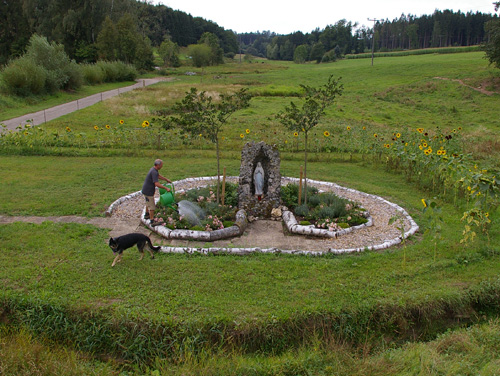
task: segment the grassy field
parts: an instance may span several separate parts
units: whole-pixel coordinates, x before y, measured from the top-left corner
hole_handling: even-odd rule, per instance
[[[137,262],[133,251],[125,255],[126,262],[111,270],[112,255],[107,246],[108,232],[88,225],[44,223],[40,225],[21,223],[1,225],[0,279],[5,287],[0,293],[0,374],[60,374],[285,375],[410,375],[499,374],[500,250],[499,214],[490,201],[489,226],[472,241],[463,243],[464,211],[472,209],[475,196],[422,183],[432,181],[430,164],[422,164],[413,176],[399,169],[395,155],[363,150],[375,133],[390,138],[395,131],[409,136],[417,128],[462,129],[459,145],[479,167],[472,166],[471,174],[498,167],[499,96],[482,94],[453,80],[459,79],[476,87],[487,80],[493,87],[500,74],[489,67],[479,52],[457,54],[378,58],[372,68],[367,59],[349,60],[327,65],[271,63],[236,64],[206,69],[203,77],[179,75],[174,82],[156,85],[115,98],[48,123],[45,136],[30,143],[8,144],[0,152],[0,215],[70,215],[101,216],[115,198],[140,189],[144,175],[156,156],[166,161],[162,174],[173,180],[216,174],[215,153],[210,145],[196,139],[185,140],[178,133],[163,133],[153,124],[157,109],[167,109],[192,86],[211,92],[248,86],[254,95],[250,108],[237,113],[224,131],[222,162],[230,175],[238,175],[241,145],[250,140],[264,140],[280,145],[282,175],[297,176],[302,162],[301,141],[279,127],[273,116],[300,93],[300,84],[319,85],[331,74],[342,77],[345,93],[328,112],[310,146],[309,178],[334,182],[381,196],[406,208],[423,230],[401,246],[382,251],[340,256],[311,257],[276,255],[231,256],[163,255]],[[422,198],[433,200],[441,210],[441,231],[435,229],[436,214],[423,212]],[[106,123],[118,128],[112,136],[106,134]],[[144,119],[153,123],[149,129],[140,129]],[[332,133],[331,139],[323,136],[325,129]],[[25,362],[16,361],[16,354],[21,354]],[[60,132],[55,143],[52,132]]]

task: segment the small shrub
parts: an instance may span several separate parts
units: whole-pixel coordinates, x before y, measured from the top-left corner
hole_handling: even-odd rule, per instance
[[[43,67],[36,64],[33,59],[26,57],[21,57],[12,62],[3,70],[2,75],[6,91],[10,94],[21,96],[35,95],[43,93],[45,89],[45,84],[47,76],[47,72]]]
[[[94,85],[104,83],[105,73],[100,65],[99,67],[97,64],[84,64],[81,66],[82,70],[83,76],[85,83],[89,85]]]
[[[306,217],[309,215],[309,209],[307,205],[306,204],[302,204],[295,207],[295,214],[299,216]]]

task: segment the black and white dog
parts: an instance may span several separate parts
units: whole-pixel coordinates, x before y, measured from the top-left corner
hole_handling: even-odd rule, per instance
[[[136,245],[138,249],[141,254],[140,260],[142,260],[144,256],[144,247],[148,244],[148,251],[151,255],[151,258],[154,259],[154,255],[152,251],[158,251],[162,248],[159,246],[157,247],[153,246],[149,237],[143,234],[139,233],[131,233],[124,235],[109,239],[109,245],[113,252],[116,256],[111,266],[115,266],[116,263],[121,261],[123,251],[127,249]]]

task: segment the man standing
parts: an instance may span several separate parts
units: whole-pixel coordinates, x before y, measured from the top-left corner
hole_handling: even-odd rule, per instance
[[[154,214],[156,207],[154,197],[156,187],[165,189],[167,191],[171,190],[159,183],[159,179],[163,180],[169,183],[173,183],[168,179],[160,175],[159,170],[163,167],[163,163],[161,159],[156,159],[153,167],[149,171],[147,175],[142,188],[142,192],[145,198],[146,204],[146,213],[145,218],[152,220],[151,225],[155,227],[158,223],[154,222]]]

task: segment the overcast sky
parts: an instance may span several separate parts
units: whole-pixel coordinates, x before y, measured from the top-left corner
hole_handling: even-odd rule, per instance
[[[214,22],[226,29],[230,29],[238,33],[261,31],[271,31],[280,34],[289,34],[295,31],[301,31],[306,34],[317,28],[324,29],[327,25],[331,25],[342,19],[370,27],[374,24],[366,19],[387,19],[391,21],[402,14],[420,16],[425,14],[430,16],[436,9],[441,10],[448,9],[465,13],[470,12],[494,13],[493,0],[415,0],[411,1],[399,0],[291,0],[284,1],[264,0],[153,0],[154,4],[161,3],[175,10],[180,10],[196,17],[200,17]]]

